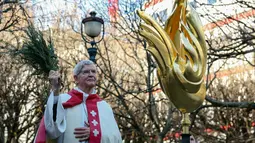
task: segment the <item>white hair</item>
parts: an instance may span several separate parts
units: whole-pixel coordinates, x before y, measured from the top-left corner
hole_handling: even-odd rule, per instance
[[[92,65],[95,63],[93,61],[89,60],[83,60],[76,64],[75,68],[74,66],[73,75],[78,75],[81,71],[85,65]]]

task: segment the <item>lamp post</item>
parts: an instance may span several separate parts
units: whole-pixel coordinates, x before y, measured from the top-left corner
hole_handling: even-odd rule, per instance
[[[90,17],[87,17],[82,20],[81,27],[81,35],[85,43],[85,47],[87,47],[87,43],[90,43],[91,47],[87,48],[88,53],[91,61],[93,61],[95,64],[95,59],[97,52],[97,48],[96,44],[100,42],[104,37],[104,22],[102,18],[96,17],[96,12],[92,11],[91,13],[90,11]],[[101,33],[102,29],[101,29],[103,26],[103,31],[100,39],[96,41],[95,38],[96,37]],[[89,37],[91,38],[88,38]]]

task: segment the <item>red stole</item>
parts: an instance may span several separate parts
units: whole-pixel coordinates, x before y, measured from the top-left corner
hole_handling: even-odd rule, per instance
[[[101,139],[101,129],[100,125],[99,114],[97,106],[97,102],[101,100],[97,94],[90,94],[86,100],[86,104],[88,113],[88,119],[90,127],[90,132],[89,143],[100,143]]]
[[[90,132],[89,143],[100,143],[101,139],[101,130],[99,116],[97,105],[97,102],[101,101],[101,98],[96,94],[91,94],[87,97],[86,101],[86,105],[88,113],[88,119],[90,127]],[[62,104],[64,108],[70,108],[80,104],[83,102],[83,93],[80,92],[76,90],[72,89],[72,90],[67,93],[72,97],[68,100],[68,101]],[[44,122],[44,116],[41,120],[39,127],[37,137],[36,135],[35,143],[46,143],[46,130]]]

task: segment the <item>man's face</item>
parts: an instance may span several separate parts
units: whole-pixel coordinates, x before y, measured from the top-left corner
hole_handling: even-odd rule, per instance
[[[77,85],[82,87],[85,88],[92,88],[96,86],[97,79],[96,75],[97,76],[96,66],[92,64],[93,65],[84,65],[80,73],[79,74],[74,76],[74,78],[76,82]]]

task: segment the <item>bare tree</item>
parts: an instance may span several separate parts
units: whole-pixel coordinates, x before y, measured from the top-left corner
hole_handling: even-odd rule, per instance
[[[42,116],[42,107],[44,107],[44,102],[47,94],[47,87],[45,81],[41,80],[37,77],[31,76],[29,68],[24,65],[20,64],[17,59],[13,59],[7,55],[1,55],[1,69],[2,73],[0,78],[1,82],[0,90],[1,110],[1,119],[0,117],[1,125],[1,129],[6,132],[6,142],[19,142],[22,140],[28,142],[33,138],[35,131],[35,125],[38,121],[38,116]]]
[[[229,2],[221,4],[207,5],[202,3],[198,3],[205,12],[206,15],[200,15],[212,23],[210,23],[204,26],[207,31],[207,42],[209,47],[208,56],[207,93],[205,104],[195,111],[192,117],[197,120],[193,120],[194,126],[192,130],[198,137],[207,142],[213,142],[217,139],[217,142],[245,142],[251,140],[254,136],[252,133],[254,129],[252,126],[252,120],[254,115],[253,110],[255,107],[253,96],[254,96],[253,85],[254,87],[254,54],[255,50],[254,41],[254,27],[253,19],[249,12],[254,11],[254,1],[244,0],[241,1],[238,0]],[[226,9],[239,9],[239,12],[229,14],[224,11]],[[205,109],[202,112],[201,109]]]
[[[181,128],[180,122],[181,116],[179,112],[161,91],[157,78],[154,73],[156,65],[154,61],[146,51],[147,46],[137,32],[137,29],[140,22],[133,8],[134,4],[130,1],[120,2],[116,20],[111,20],[105,11],[108,9],[100,3],[92,4],[95,9],[102,9],[97,14],[103,17],[106,23],[106,33],[104,41],[98,44],[97,66],[99,70],[98,93],[112,105],[115,115],[117,121],[121,130],[123,139],[127,142],[163,142],[164,138],[172,142],[178,142]],[[252,25],[242,21],[232,18],[233,24],[226,25],[228,30],[233,36],[226,32],[226,27],[219,26],[219,19],[214,19],[216,14],[212,13],[202,17],[210,19],[222,33],[218,38],[207,36],[207,42],[209,46],[208,60],[207,95],[205,104],[191,115],[193,123],[191,130],[195,137],[206,142],[213,142],[216,140],[220,142],[233,141],[244,142],[253,137],[251,127],[245,127],[252,122],[254,103],[253,95],[254,91],[250,87],[254,86],[253,80],[244,79],[234,82],[238,77],[228,78],[228,84],[224,84],[225,80],[221,81],[219,71],[227,64],[234,59],[253,66],[255,62],[245,57],[250,53],[254,53],[254,30]],[[37,117],[25,117],[32,120],[27,124],[28,128],[18,127],[4,123],[5,128],[18,130],[20,137],[14,136],[12,131],[8,133],[8,140],[19,139],[23,135],[32,136],[32,132],[24,133],[35,129],[42,112],[38,113],[37,110],[44,110],[43,106],[47,98],[47,83],[45,79],[36,81],[34,77],[27,75],[26,82],[18,82],[13,79],[25,80],[16,74],[6,71],[3,77],[14,77],[9,80],[17,84],[19,88],[8,84],[1,86],[8,90],[10,97],[17,97],[18,101],[12,103],[10,99],[5,96],[1,101],[4,101],[3,108],[5,109],[1,115],[9,116],[9,114],[14,116],[19,114],[25,105],[21,105],[20,100],[28,106],[28,101],[31,101],[34,110],[25,110],[30,114],[34,113]],[[76,19],[80,17],[75,14],[67,14],[63,15],[55,15],[55,22],[50,29],[43,29],[46,38],[52,35],[57,54],[59,58],[64,84],[63,92],[68,90],[73,87],[72,68],[79,60],[88,58],[86,47],[81,38],[79,31],[79,27],[67,19]],[[254,10],[254,2],[248,1],[236,1],[234,4]],[[220,136],[216,136],[205,131],[211,129]],[[143,6],[143,1],[134,5],[139,9]],[[199,5],[205,9],[212,5]],[[18,73],[27,72],[27,67]],[[13,106],[8,114],[6,109]],[[10,45],[12,40],[4,40]],[[12,61],[8,57],[3,61]],[[15,63],[9,65],[20,65]],[[237,107],[232,109],[226,107]],[[33,16],[30,21],[34,21]],[[25,93],[22,89],[27,89]],[[224,16],[224,13],[218,13]],[[33,85],[27,84],[33,82]],[[220,64],[216,63],[221,60]],[[214,67],[218,64],[218,68]]]

